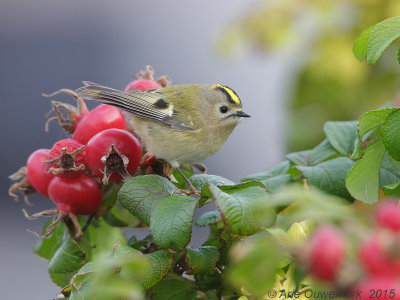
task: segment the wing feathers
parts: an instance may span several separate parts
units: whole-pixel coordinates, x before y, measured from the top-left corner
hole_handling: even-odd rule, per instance
[[[172,117],[172,107],[166,102],[169,106],[161,108],[154,105],[157,101],[161,100],[165,101],[165,97],[161,94],[154,91],[149,92],[147,91],[139,91],[132,93],[127,93],[91,82],[87,81],[83,81],[84,86],[77,89],[76,92],[82,97],[89,100],[93,100],[117,107],[140,117],[153,120],[172,127],[173,128],[183,130],[193,130],[181,122],[175,121]]]

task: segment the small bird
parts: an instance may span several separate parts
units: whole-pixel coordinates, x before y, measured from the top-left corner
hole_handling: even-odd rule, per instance
[[[192,164],[199,163],[219,150],[242,118],[251,116],[242,111],[242,103],[235,91],[228,87],[220,84],[206,85],[178,85],[144,91],[124,92],[84,80],[84,86],[75,91],[84,99],[93,100],[117,107],[131,114],[135,131],[144,144],[147,150],[153,153],[156,157],[166,160],[182,174],[179,167],[182,162]],[[183,176],[187,182],[187,177]]]

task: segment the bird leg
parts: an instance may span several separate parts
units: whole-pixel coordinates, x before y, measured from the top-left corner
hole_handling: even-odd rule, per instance
[[[180,169],[181,168],[177,167],[176,168],[188,185],[191,191],[191,194],[194,194],[200,197],[201,195],[199,191],[197,190],[196,189],[189,180]]]

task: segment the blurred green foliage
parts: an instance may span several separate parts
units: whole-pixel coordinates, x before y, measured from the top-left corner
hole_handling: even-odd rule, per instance
[[[321,141],[323,136],[322,125],[328,120],[340,121],[358,118],[362,112],[375,108],[396,97],[398,79],[396,75],[398,66],[393,60],[394,53],[385,54],[375,68],[369,68],[365,63],[361,63],[354,59],[352,49],[355,39],[364,29],[385,19],[400,14],[400,2],[396,0],[302,0],[260,0],[258,4],[243,16],[235,18],[220,40],[218,46],[223,52],[232,54],[246,45],[262,52],[285,51],[298,56],[299,64],[293,67],[292,91],[288,100],[289,116],[289,126],[286,134],[288,151],[295,151],[309,148]],[[393,46],[388,52],[394,51]]]

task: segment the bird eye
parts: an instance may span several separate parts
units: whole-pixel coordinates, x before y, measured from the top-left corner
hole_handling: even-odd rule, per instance
[[[220,108],[220,112],[222,113],[226,113],[228,111],[228,107],[224,105],[225,106],[221,106]]]

